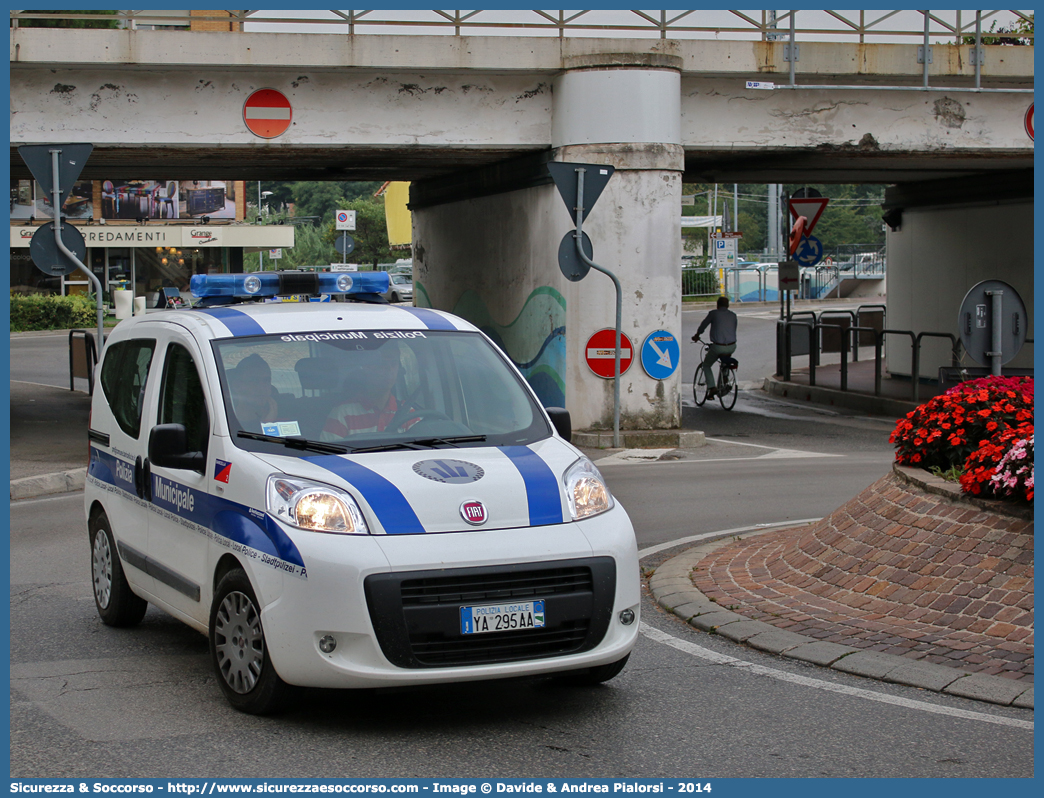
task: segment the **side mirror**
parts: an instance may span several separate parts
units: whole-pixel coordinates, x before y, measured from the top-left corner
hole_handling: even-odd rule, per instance
[[[545,409],[551,420],[553,425],[560,436],[569,443],[571,440],[571,420],[569,412],[565,408],[557,407],[547,407]]]
[[[162,424],[152,428],[149,438],[148,455],[152,465],[167,468],[191,470],[204,474],[205,466],[205,455],[201,452],[187,452],[187,434],[183,424]]]

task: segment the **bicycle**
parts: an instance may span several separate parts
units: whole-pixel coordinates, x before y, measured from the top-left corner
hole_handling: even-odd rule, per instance
[[[718,398],[723,409],[728,411],[734,407],[738,393],[738,386],[736,378],[737,360],[729,355],[721,355],[718,360],[719,372],[718,380],[714,384],[723,386],[718,394]],[[708,344],[701,339],[697,339],[701,346],[699,361],[693,380],[693,395],[697,406],[702,407],[707,399],[708,387],[704,365]],[[713,378],[713,369],[710,374]]]

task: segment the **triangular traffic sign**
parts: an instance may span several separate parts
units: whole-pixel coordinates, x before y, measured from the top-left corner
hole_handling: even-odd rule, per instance
[[[558,162],[548,162],[547,167],[559,191],[574,222],[577,204],[577,169],[584,169],[584,194],[583,198],[584,218],[588,216],[595,203],[615,170],[613,166],[602,164],[593,164]]]
[[[810,235],[829,201],[826,197],[803,197],[799,198],[790,198],[789,203],[790,214],[795,220],[802,215],[808,219],[804,232],[805,237]]]
[[[60,150],[58,161],[58,177],[59,187],[62,193],[62,207],[69,198],[71,189],[93,149],[93,144],[82,144],[61,144],[23,145],[18,148],[18,152],[43,190],[49,195],[52,191],[53,167],[52,150]]]

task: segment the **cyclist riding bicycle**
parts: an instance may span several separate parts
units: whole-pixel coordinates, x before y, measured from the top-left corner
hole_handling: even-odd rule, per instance
[[[712,368],[715,362],[723,355],[732,355],[736,348],[738,319],[735,313],[728,309],[729,301],[727,297],[722,296],[717,299],[717,308],[709,312],[699,326],[697,332],[692,338],[695,343],[706,328],[710,326],[710,342],[703,365],[706,374],[712,374]],[[719,383],[717,387],[709,386],[707,398],[713,398],[721,387],[720,383],[721,377],[719,372]]]

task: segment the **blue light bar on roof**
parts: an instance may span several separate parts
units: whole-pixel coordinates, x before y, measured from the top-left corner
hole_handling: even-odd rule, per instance
[[[383,294],[389,290],[389,278],[386,272],[331,273],[327,272],[258,272],[247,274],[205,274],[193,275],[190,282],[190,289],[193,296],[201,298],[259,298],[298,295],[343,294]]]

